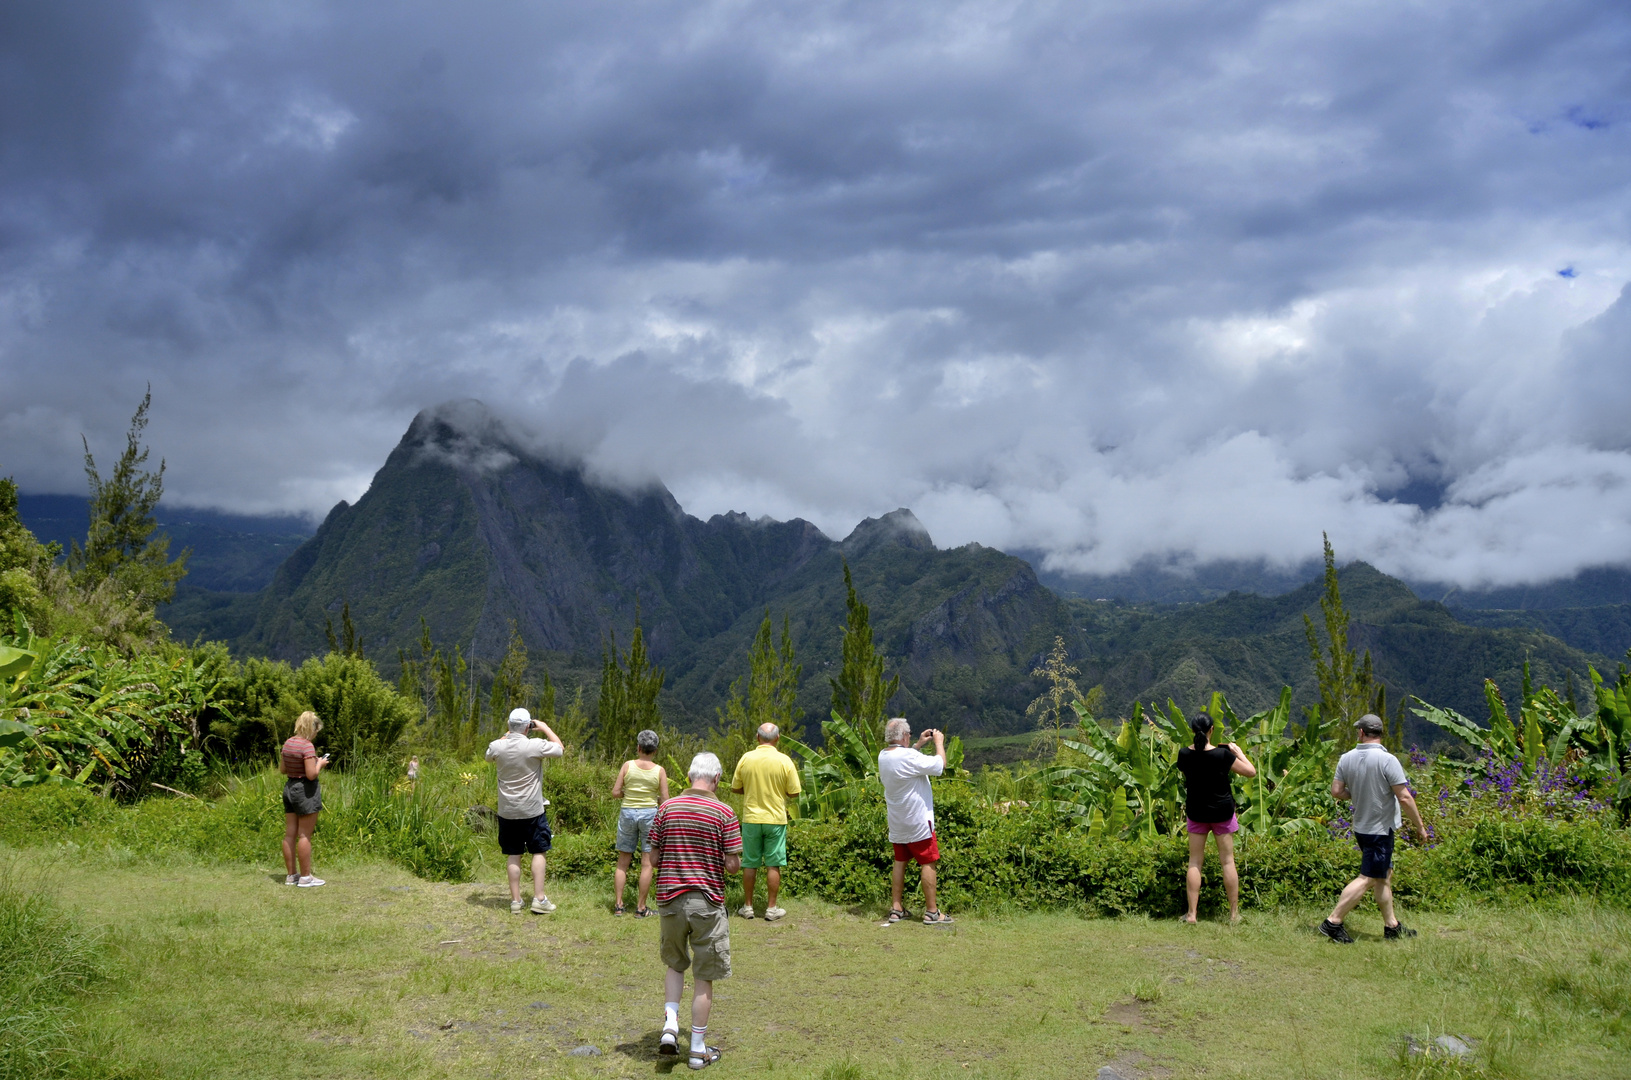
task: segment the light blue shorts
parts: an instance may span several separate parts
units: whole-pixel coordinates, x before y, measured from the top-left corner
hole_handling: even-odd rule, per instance
[[[651,808],[620,809],[617,825],[615,845],[616,850],[623,853],[647,852],[651,851],[650,832],[658,808]]]

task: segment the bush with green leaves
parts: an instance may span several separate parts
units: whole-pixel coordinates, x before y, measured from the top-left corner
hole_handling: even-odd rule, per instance
[[[381,678],[371,662],[362,657],[333,652],[321,658],[309,658],[293,674],[293,698],[300,707],[315,712],[324,724],[317,743],[331,753],[336,764],[343,766],[356,755],[376,754],[391,748],[416,716],[416,707]]]

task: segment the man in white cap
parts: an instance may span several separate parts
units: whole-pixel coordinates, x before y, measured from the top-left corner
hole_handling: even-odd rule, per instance
[[[541,788],[542,759],[562,756],[565,748],[546,723],[533,719],[524,707],[510,712],[507,735],[490,742],[484,757],[497,765],[497,812],[501,850],[508,858],[508,877],[512,900],[511,913],[523,912],[521,893],[521,855],[531,852],[534,895],[530,911],[539,914],[551,913],[556,907],[545,895],[546,858],[552,839]],[[530,738],[528,731],[540,731],[545,738]]]

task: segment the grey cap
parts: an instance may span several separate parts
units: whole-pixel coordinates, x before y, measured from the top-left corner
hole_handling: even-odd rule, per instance
[[[1379,735],[1384,732],[1384,723],[1380,717],[1372,713],[1362,715],[1353,726],[1368,734]]]

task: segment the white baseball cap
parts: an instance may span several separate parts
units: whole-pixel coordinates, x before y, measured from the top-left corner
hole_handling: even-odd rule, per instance
[[[508,726],[510,731],[525,731],[531,726],[532,718],[528,710],[524,708],[516,708],[509,713]]]

